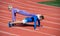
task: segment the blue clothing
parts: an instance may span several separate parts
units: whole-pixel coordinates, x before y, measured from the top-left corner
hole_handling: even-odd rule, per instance
[[[37,23],[35,22],[38,22],[38,26],[40,26],[40,21],[37,16],[31,16],[33,17],[29,17],[25,18],[27,24],[29,22],[34,22],[34,29],[36,29],[36,25]]]
[[[16,13],[17,13],[27,16],[35,16],[35,14],[30,14],[27,12],[23,10],[20,10],[16,8],[13,8],[12,11],[12,21],[16,21]]]

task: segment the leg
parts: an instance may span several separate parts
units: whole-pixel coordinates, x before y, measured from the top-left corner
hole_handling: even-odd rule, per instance
[[[12,20],[13,22],[16,21],[16,12],[12,11]]]
[[[24,23],[21,21],[13,21],[15,22],[11,22],[11,24],[15,24]]]
[[[9,21],[8,26],[11,27],[19,23],[22,23],[22,21],[16,21],[12,22],[10,22]]]
[[[26,24],[27,23],[27,19],[23,19],[25,20],[19,21],[10,22],[8,23],[9,27],[14,26],[14,24],[21,24],[19,23]]]

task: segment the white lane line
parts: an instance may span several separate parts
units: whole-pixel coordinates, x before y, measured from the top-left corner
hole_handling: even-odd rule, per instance
[[[43,22],[50,23],[56,25],[60,25],[60,23],[53,22],[45,20],[43,20]],[[3,21],[4,19],[5,21],[7,17],[8,19],[7,20],[12,19],[10,18],[9,18],[6,16],[3,18],[2,18],[3,16],[0,16],[0,19],[1,17]]]
[[[27,8],[30,9],[35,10],[37,9]],[[41,10],[37,11],[40,12],[40,11]],[[4,3],[3,1],[2,3]],[[24,8],[23,6],[22,8]],[[6,3],[7,3],[7,2],[6,1]],[[16,5],[16,4],[15,3],[15,5]],[[19,5],[19,7],[20,7],[20,6]],[[55,14],[54,13],[54,15],[55,15]],[[58,14],[58,16],[59,16],[59,15]]]
[[[51,27],[45,26],[42,27],[45,28],[46,28],[55,30],[60,31],[60,29]]]
[[[11,2],[15,2],[19,4],[25,5],[29,6],[36,7],[38,6],[34,6],[27,4],[25,4],[21,2],[15,0]],[[10,3],[5,2],[1,1],[0,1],[1,2],[2,2],[6,4],[12,4]],[[47,8],[41,7],[39,7],[45,9]],[[33,2],[31,1],[26,1],[29,2]],[[40,3],[40,5],[41,5],[41,4]]]
[[[60,16],[60,14],[54,14],[56,13],[50,15],[59,16]],[[3,8],[9,8],[6,6],[7,7],[0,5],[0,6]],[[1,10],[0,9],[0,11],[1,11]],[[45,13],[44,12],[44,14],[45,14]],[[55,17],[55,19],[56,19],[56,18]]]
[[[60,23],[53,22],[45,20],[41,20],[44,22],[53,24],[60,25]]]
[[[9,34],[7,35],[16,36],[21,36],[19,35],[8,32],[0,30],[0,33]]]
[[[56,18],[55,16],[55,18],[50,16],[44,15],[45,17],[54,19],[59,20],[60,20],[60,18]],[[6,12],[8,14],[5,10],[0,10],[2,12]]]
[[[39,5],[47,6],[56,8],[60,8],[60,7],[51,6],[43,4],[39,4],[35,2],[31,1],[26,1],[29,2]]]
[[[33,32],[41,34],[44,34],[50,36],[57,36],[52,34],[42,32],[40,31],[41,32],[37,31],[28,29],[20,27],[11,27],[13,28],[20,29],[26,31]],[[5,26],[6,28],[6,25],[4,25],[0,24],[1,26]]]
[[[49,27],[47,26],[43,26],[43,28],[46,28],[55,30],[59,31],[58,30],[60,31],[60,29],[56,28]]]
[[[47,5],[39,4],[35,2],[31,1],[24,1],[27,2],[33,2],[31,3],[36,4],[46,6],[58,8],[60,8],[60,7],[51,6]],[[25,3],[18,1],[14,0],[11,2],[16,2],[17,3],[25,5],[23,4]],[[31,6],[29,4],[26,5]],[[32,7],[36,7],[38,6],[34,6]]]
[[[53,14],[51,15],[59,16],[60,14]],[[31,8],[27,8],[30,9],[31,11]],[[23,8],[25,7],[20,7]],[[34,10],[33,8],[32,10]],[[5,8],[5,7],[4,6],[4,8]]]
[[[6,2],[0,1],[1,2],[6,4],[10,4],[12,3],[8,3]]]
[[[38,33],[47,35],[52,36],[57,36],[52,34],[42,32],[40,31],[41,32],[37,31],[28,29],[20,27],[12,27],[15,28],[28,31]]]
[[[12,1],[17,3],[20,4],[21,3],[23,5],[31,6],[31,7],[37,7],[38,9],[44,9],[44,10],[48,10],[49,11],[49,9],[50,9],[50,11],[53,11],[53,10],[51,10],[52,8],[46,8],[46,7],[38,7],[38,6],[30,5],[30,4],[24,4],[25,3],[19,2],[19,1]],[[42,5],[45,6],[45,5],[42,4],[39,4],[39,5]],[[27,3],[28,1],[26,1]],[[32,1],[29,1],[32,2]],[[36,4],[36,3],[35,4]],[[38,3],[37,3],[38,4]],[[50,7],[50,6],[49,7]],[[56,7],[55,7],[56,8]],[[57,9],[56,10],[57,10]]]
[[[60,18],[53,17],[45,15],[44,16],[46,17],[56,19],[60,20]],[[0,11],[5,12],[7,11],[1,10]],[[60,16],[60,14],[55,14],[58,15]],[[7,8],[6,6],[5,8]]]
[[[45,9],[47,8],[40,7],[41,10],[42,8]],[[30,9],[35,10],[37,9],[27,8]],[[22,4],[20,1],[19,4]],[[1,1],[0,1],[0,2],[5,3]],[[18,1],[14,1],[17,2],[18,4]],[[6,1],[5,5],[7,3]],[[47,11],[49,11],[48,8]],[[28,5],[31,6],[33,5]],[[23,5],[25,5],[24,3]],[[37,7],[36,5],[35,7]],[[40,11],[39,9],[38,11]],[[9,3],[8,2],[8,4],[9,4]],[[14,4],[14,3],[13,2],[13,4]],[[16,4],[15,3],[15,5],[16,5]],[[23,8],[24,8],[24,7],[23,6]],[[50,11],[51,11],[51,10],[50,9]]]
[[[53,16],[44,15],[45,17],[55,19],[60,20],[60,18],[52,17]],[[60,15],[59,14],[59,16],[60,16]]]
[[[45,20],[41,20],[44,22],[53,24],[60,25],[60,23],[53,22]],[[7,18],[8,18],[9,20],[8,15],[7,15],[3,18]],[[2,16],[0,16],[0,18],[2,18],[4,17]],[[4,20],[5,19],[3,19],[3,20]]]
[[[45,20],[43,20],[44,22],[51,23],[55,24],[60,25],[60,23],[53,22]],[[6,18],[9,16],[7,14],[6,17],[3,18]],[[52,18],[48,16],[46,16],[49,18]],[[2,16],[0,16],[0,17],[4,17]],[[5,12],[4,10],[3,12]],[[53,19],[54,19],[54,18],[53,17]],[[59,20],[59,19],[58,18],[58,20]]]

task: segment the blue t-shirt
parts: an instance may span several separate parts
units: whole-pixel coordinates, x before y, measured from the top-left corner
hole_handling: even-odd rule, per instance
[[[35,26],[36,24],[37,20],[39,25],[40,23],[40,21],[37,16],[31,16],[33,17],[29,17],[25,18],[27,24],[29,22],[34,22]]]

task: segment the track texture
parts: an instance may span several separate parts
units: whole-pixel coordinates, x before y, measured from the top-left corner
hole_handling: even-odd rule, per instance
[[[29,0],[29,1],[25,0],[23,1],[23,0],[0,0],[0,36],[60,36],[60,7],[48,6],[47,5],[37,4],[35,1],[33,3],[32,0]],[[9,4],[13,5],[13,7],[18,8],[19,9],[27,11],[28,12],[33,14],[43,14],[45,18],[43,21],[41,21],[41,24],[43,27],[37,27],[37,29],[35,30],[33,29],[33,26],[32,27],[33,23],[30,23],[31,25],[29,26],[18,25],[14,27],[11,27],[11,28],[8,27],[8,21],[12,21],[12,15],[11,12],[8,10],[8,6]],[[23,16],[23,15],[17,14],[17,20],[22,20],[24,18],[28,16]],[[38,0],[35,0],[38,1]],[[40,1],[40,0],[39,0]]]

